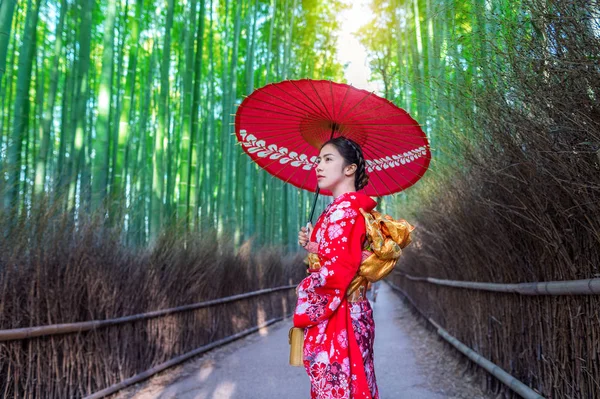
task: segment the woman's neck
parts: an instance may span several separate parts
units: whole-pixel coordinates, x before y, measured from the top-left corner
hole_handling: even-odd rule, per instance
[[[332,194],[334,198],[334,199],[338,197],[343,194],[350,192],[357,192],[352,181],[352,184],[341,184],[337,187],[336,187],[332,190]]]

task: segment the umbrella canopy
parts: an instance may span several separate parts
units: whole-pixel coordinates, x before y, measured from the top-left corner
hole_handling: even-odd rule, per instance
[[[324,80],[286,80],[268,85],[256,90],[241,103],[236,114],[235,125],[236,135],[244,150],[256,163],[273,175],[300,188],[314,192],[318,190],[314,167],[321,145],[332,137],[344,136],[361,145],[366,162],[366,169],[370,179],[368,185],[361,191],[370,196],[383,196],[401,191],[411,186],[423,176],[429,165],[431,156],[427,138],[418,123],[406,112],[389,101],[370,92],[347,85]],[[322,190],[320,194],[331,195],[330,191]]]

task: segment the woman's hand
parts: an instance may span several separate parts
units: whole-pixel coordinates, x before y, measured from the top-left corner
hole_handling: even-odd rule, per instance
[[[298,235],[298,244],[303,247],[306,247],[310,239],[310,235],[311,235],[313,229],[312,224],[308,223],[308,230],[307,227],[302,227],[299,232]]]

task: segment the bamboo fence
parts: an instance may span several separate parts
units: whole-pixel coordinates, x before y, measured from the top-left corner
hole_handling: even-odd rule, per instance
[[[436,330],[439,335],[474,362],[492,375],[497,378],[515,392],[525,399],[543,399],[543,397],[498,366],[471,349],[458,340],[450,334],[431,318],[425,316],[422,310],[418,308],[412,299],[399,287],[392,283],[388,283],[392,288],[402,294],[414,307]]]
[[[0,331],[2,351],[8,362],[7,379],[3,389],[3,397],[80,397],[88,395],[92,398],[104,397],[163,370],[219,346],[233,341],[284,318],[291,313],[295,302],[294,285],[287,285],[183,306],[112,319],[5,330]],[[42,364],[50,365],[51,373],[43,373]],[[127,373],[126,369],[135,370],[146,370],[133,375]],[[41,378],[34,383],[30,378],[37,373]],[[49,374],[55,378],[47,380],[43,378]],[[89,366],[89,375],[85,370]]]
[[[175,313],[200,309],[221,304],[229,303],[256,296],[280,291],[297,287],[294,285],[287,285],[287,286],[265,289],[238,295],[192,304],[149,312],[105,320],[97,320],[85,322],[57,324],[53,325],[22,328],[6,330],[0,330],[0,341],[20,340],[37,337],[88,331],[110,326],[169,315]]]
[[[405,273],[398,273],[408,279],[414,281],[423,281],[439,285],[477,290],[493,291],[498,292],[510,292],[525,295],[595,295],[600,294],[600,278],[585,279],[565,281],[559,281],[507,284],[483,282],[464,281],[441,279],[426,277],[417,277],[409,275]]]
[[[305,275],[300,253],[288,253],[277,247],[254,247],[250,241],[236,249],[228,236],[218,237],[214,230],[185,234],[167,230],[149,247],[135,248],[124,245],[118,232],[82,215],[76,224],[69,216],[40,209],[30,221],[0,243],[0,398],[81,398],[115,385],[186,354],[198,353],[214,344],[291,313],[296,300],[293,284]]]
[[[600,307],[600,297],[598,290],[598,278],[537,283],[501,284],[419,277],[404,273],[396,272],[391,275],[392,286],[399,290],[427,320],[433,324],[439,335],[472,360],[488,371],[487,378],[487,389],[500,393],[505,397],[512,397],[493,380],[496,379],[523,397],[534,397],[538,395],[549,398],[596,398],[600,393],[600,322],[597,311]]]
[[[179,364],[195,356],[202,354],[219,346],[227,344],[236,340],[242,338],[274,323],[282,320],[286,317],[280,317],[269,320],[257,326],[245,330],[228,337],[227,337],[193,350],[154,367],[102,390],[96,392],[90,395],[85,397],[85,399],[99,399],[114,393],[129,386],[144,380],[166,369]]]

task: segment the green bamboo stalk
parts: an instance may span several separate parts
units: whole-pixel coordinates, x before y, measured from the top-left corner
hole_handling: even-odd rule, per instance
[[[6,75],[5,84],[3,87],[2,83],[2,79],[0,79],[0,91],[2,102],[2,107],[3,113],[0,117],[0,145],[8,146],[8,143],[12,126],[13,115],[14,111],[14,93],[15,63],[18,62],[16,58],[18,52],[16,50],[18,44],[16,40],[10,41],[9,39],[9,47],[10,59],[8,69],[11,73]],[[16,9],[17,11],[13,23],[15,30],[22,25],[21,20],[24,13],[18,12],[19,4],[17,4]],[[6,154],[0,153],[1,167],[6,161]],[[7,95],[4,94],[8,91]]]
[[[75,92],[71,124],[74,128],[74,133],[71,141],[69,154],[71,154],[68,173],[69,181],[69,185],[68,189],[69,193],[68,197],[75,210],[75,193],[79,175],[84,171],[86,165],[85,142],[85,134],[87,130],[88,122],[86,118],[87,114],[87,103],[90,92],[90,80],[89,71],[91,47],[92,9],[93,0],[86,0],[81,3],[81,15],[79,35],[79,53]]]
[[[269,32],[267,48],[266,62],[265,69],[266,67],[265,85],[271,82],[270,80],[270,76],[272,68],[271,65],[272,57],[273,51],[272,53],[273,34],[277,9],[276,8],[277,4],[277,0],[271,0],[271,10],[272,8],[271,16],[269,24]]]
[[[194,180],[195,184],[195,205],[193,210],[195,227],[199,226],[198,219],[198,207],[207,205],[201,203],[201,191],[200,180],[202,165],[205,159],[205,135],[199,123],[201,112],[205,120],[206,110],[206,105],[200,110],[201,98],[201,87],[203,63],[204,51],[204,42],[205,8],[205,0],[200,0],[200,10],[198,28],[196,34],[196,46],[194,64],[194,70],[193,91],[190,136],[192,139],[196,138],[196,144],[191,143],[191,148],[195,148],[196,154],[195,176]],[[186,212],[187,219],[192,211],[191,195],[192,191],[191,188],[193,167],[192,162],[192,153],[190,153],[189,163],[188,178],[187,183],[190,188],[187,193],[186,204],[187,214]],[[190,222],[188,218],[185,225],[189,225]]]
[[[109,226],[115,226],[122,218],[127,206],[127,198],[123,203],[124,195],[127,191],[127,181],[128,171],[127,167],[129,156],[130,142],[127,137],[122,138],[120,128],[120,120],[122,112],[125,95],[121,95],[124,75],[124,66],[126,39],[127,33],[127,18],[129,10],[129,0],[125,0],[125,5],[117,10],[118,18],[116,22],[116,31],[118,35],[116,53],[116,75],[113,73],[114,98],[115,106],[111,110],[110,114],[111,134],[109,152],[109,168],[107,194],[111,198],[111,202],[107,203],[109,215]],[[122,157],[118,156],[122,153]]]
[[[162,58],[160,70],[160,92],[158,106],[158,127],[155,138],[155,146],[153,154],[153,165],[152,204],[153,212],[151,215],[153,222],[153,229],[152,236],[163,224],[165,214],[169,215],[169,208],[165,209],[165,205],[171,199],[166,199],[166,184],[170,179],[170,172],[165,165],[165,148],[165,142],[168,142],[169,132],[169,111],[168,107],[169,85],[170,60],[171,48],[171,30],[173,25],[174,7],[174,0],[166,0],[167,6],[167,12],[165,26],[165,33],[162,52]]]
[[[92,163],[92,209],[96,209],[100,207],[106,196],[108,183],[109,169],[109,150],[111,133],[110,120],[110,111],[113,105],[112,100],[112,80],[114,59],[114,36],[116,16],[116,0],[109,0],[107,5],[106,16],[104,24],[102,63],[99,84],[99,91],[97,97],[98,111],[98,115],[95,128],[96,137],[93,143],[93,149],[95,153]]]
[[[193,158],[195,133],[192,127],[194,120],[193,114],[197,114],[199,109],[193,109],[192,106],[194,95],[195,48],[194,43],[197,35],[196,24],[196,16],[197,0],[190,1],[190,18],[189,27],[185,27],[184,51],[185,63],[185,67],[183,82],[183,115],[181,133],[182,131],[182,143],[181,147],[182,157],[180,167],[180,189],[179,207],[177,214],[184,214],[185,228],[190,229],[190,223],[191,176],[193,172],[193,167],[192,162]]]
[[[8,46],[9,44],[13,17],[15,8],[18,0],[3,0],[0,4],[0,83],[1,83],[6,70],[6,62]],[[0,85],[0,89],[3,87]]]
[[[35,56],[36,30],[40,6],[40,1],[33,2],[32,0],[28,0],[27,7],[27,13],[25,21],[24,34],[21,47],[19,59],[16,96],[14,106],[14,118],[12,134],[9,142],[6,168],[8,172],[7,188],[5,193],[4,204],[5,209],[11,209],[18,204],[20,189],[21,158],[22,142],[27,133],[28,112],[29,102],[29,91],[31,80],[32,64]]]
[[[59,63],[61,55],[63,51],[63,30],[67,8],[67,4],[66,0],[61,0],[59,20],[56,27],[54,48],[51,71],[50,83],[50,87],[48,91],[48,97],[43,114],[42,133],[39,155],[36,164],[36,179],[35,183],[36,189],[36,194],[41,194],[44,188],[44,184],[47,178],[48,160],[48,154],[51,146],[50,139],[53,117],[53,113],[56,101],[56,97],[59,84]]]

